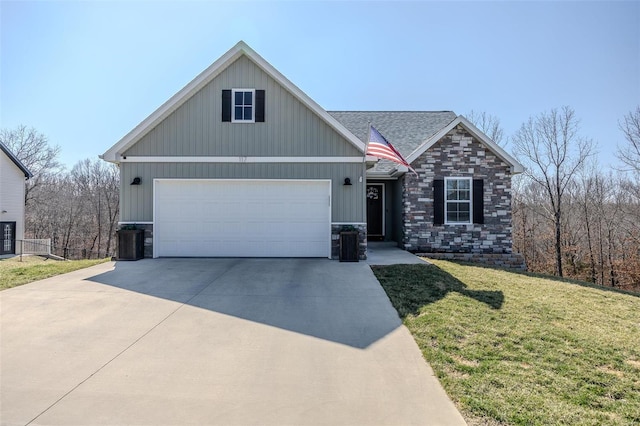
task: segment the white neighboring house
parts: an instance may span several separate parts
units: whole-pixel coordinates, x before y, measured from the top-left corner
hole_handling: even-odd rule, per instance
[[[20,247],[15,242],[24,238],[25,209],[25,202],[26,180],[33,176],[31,173],[15,156],[4,144],[0,142],[0,251],[0,255],[9,254],[19,254]]]

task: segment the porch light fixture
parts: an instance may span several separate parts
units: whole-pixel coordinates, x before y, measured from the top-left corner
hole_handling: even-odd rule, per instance
[[[344,180],[344,185],[346,186],[350,186],[352,185],[351,181],[349,177],[346,177]]]
[[[131,183],[130,185],[140,185],[141,183],[141,178],[139,177],[135,177]]]

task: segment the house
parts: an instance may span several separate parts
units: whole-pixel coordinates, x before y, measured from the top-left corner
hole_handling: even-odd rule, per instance
[[[521,166],[465,119],[450,112],[327,112],[243,42],[238,43],[101,156],[104,160],[119,164],[121,176],[120,225],[135,225],[145,229],[145,255],[150,257],[173,256],[325,257],[337,258],[341,230],[358,230],[360,259],[366,258],[367,238],[397,241],[406,250],[430,252],[511,254],[510,176],[523,170]],[[417,178],[396,164],[365,155],[369,121],[406,155],[419,173]]]
[[[523,258],[512,250],[511,177],[525,170],[522,165],[465,118],[450,111],[428,112],[360,112],[329,112],[359,138],[366,141],[369,122],[394,145],[416,172],[418,176],[408,172],[407,168],[384,159],[367,171],[367,219],[369,238],[397,242],[400,247],[412,252],[424,254],[429,257],[479,262],[506,267],[524,268]]]
[[[25,217],[25,201],[26,181],[33,175],[1,141],[0,143],[0,255],[11,254],[19,254],[21,248],[15,242],[24,239]]]

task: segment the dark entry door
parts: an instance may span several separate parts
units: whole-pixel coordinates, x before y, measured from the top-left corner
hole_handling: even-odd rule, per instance
[[[367,233],[368,237],[381,238],[384,236],[384,226],[383,209],[384,205],[383,194],[383,184],[368,184],[366,188],[367,208]]]
[[[15,253],[15,238],[16,222],[0,222],[0,255],[5,254],[11,254]]]

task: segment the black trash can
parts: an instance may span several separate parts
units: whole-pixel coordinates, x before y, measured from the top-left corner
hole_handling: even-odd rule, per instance
[[[138,260],[144,258],[144,230],[142,229],[128,230],[125,229],[117,231],[118,239],[118,260]]]
[[[339,262],[358,262],[359,260],[358,251],[359,253],[359,233],[356,231],[344,231],[340,232],[339,257]]]

